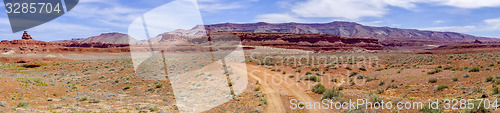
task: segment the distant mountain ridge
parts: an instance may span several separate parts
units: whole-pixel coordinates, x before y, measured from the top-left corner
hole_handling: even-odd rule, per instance
[[[255,33],[273,32],[280,33],[305,33],[324,34],[335,35],[343,37],[369,38],[384,39],[472,39],[470,40],[486,38],[487,37],[479,37],[471,35],[459,33],[451,32],[445,32],[429,31],[413,29],[404,29],[385,27],[379,27],[367,26],[363,25],[353,22],[348,22],[336,21],[329,23],[315,23],[311,24],[297,23],[288,23],[274,24],[262,22],[257,23],[243,24],[239,24],[229,23],[209,25],[205,25],[205,29],[210,32],[219,31],[235,31]],[[191,29],[196,30],[198,29]],[[188,31],[193,32],[195,31]]]
[[[180,29],[163,33],[151,38],[151,42],[164,41],[162,42],[178,41],[182,41],[179,36],[188,36],[193,37],[206,35],[207,32],[228,31],[235,31],[253,33],[287,33],[310,34],[321,34],[336,35],[342,37],[365,38],[375,38],[381,40],[416,40],[439,41],[462,42],[469,41],[473,41],[478,39],[483,40],[498,40],[493,38],[481,37],[465,34],[453,32],[445,32],[431,31],[412,29],[405,29],[386,27],[380,27],[368,26],[352,22],[334,21],[336,22],[324,23],[286,23],[274,24],[262,22],[256,23],[237,24],[233,23],[228,23],[208,25],[199,25],[188,30]],[[88,42],[93,43],[97,42],[118,44],[139,43],[145,43],[145,40],[136,40],[130,37],[129,35],[120,33],[104,33],[100,35],[77,40],[79,42]]]
[[[78,40],[78,42],[87,43],[98,43],[115,44],[124,44],[135,43],[139,42],[139,41],[135,39],[130,37],[129,35],[121,33],[113,32],[115,33],[103,33],[98,36],[94,36],[87,38]]]

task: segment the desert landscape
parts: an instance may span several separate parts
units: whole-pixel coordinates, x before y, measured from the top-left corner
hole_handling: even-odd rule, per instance
[[[475,36],[451,32],[442,32],[367,26],[352,22],[335,22],[320,24],[310,24],[292,23],[274,24],[259,22],[261,23],[237,24],[230,23],[209,25],[200,25],[188,30],[181,29],[161,34],[148,40],[137,40],[123,33],[104,33],[100,35],[82,39],[63,40],[49,42],[36,40],[36,35],[25,31],[18,40],[4,40],[0,42],[0,112],[209,112],[299,112],[343,112],[352,113],[375,112],[409,113],[418,112],[428,113],[451,112],[475,113],[480,112],[499,112],[497,100],[500,96],[500,39]],[[346,107],[328,106],[329,103],[356,101],[363,98],[367,102],[384,102],[384,105]],[[411,104],[411,109],[397,107],[398,103]],[[437,100],[438,109],[429,109],[430,103]],[[386,107],[392,104],[392,109],[373,109],[373,107]],[[459,100],[473,100],[464,102]]]

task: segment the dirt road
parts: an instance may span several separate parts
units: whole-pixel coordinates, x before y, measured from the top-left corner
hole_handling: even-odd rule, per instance
[[[298,87],[299,83],[294,80],[296,79],[291,79],[280,73],[274,72],[269,70],[264,67],[257,66],[249,64],[248,63],[247,68],[249,77],[259,81],[261,88],[266,95],[267,100],[269,104],[266,110],[266,112],[278,113],[287,112],[287,109],[292,109],[288,105],[288,100],[284,101],[281,99],[285,96],[292,96],[296,98],[300,102],[320,102],[320,99],[315,99],[307,94],[307,90],[301,87]],[[301,110],[307,112],[323,112],[321,113],[329,112],[333,112],[327,110],[317,108],[319,109]],[[235,69],[244,69],[240,67],[235,67]],[[239,70],[237,71],[243,71]]]

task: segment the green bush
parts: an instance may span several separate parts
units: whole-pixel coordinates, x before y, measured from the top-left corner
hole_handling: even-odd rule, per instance
[[[494,78],[492,77],[494,76],[490,76],[486,78],[485,81],[486,82],[492,82]]]
[[[426,105],[419,110],[423,113],[441,113],[443,112],[439,109],[432,109],[429,105],[428,103],[427,105]]]
[[[499,88],[498,87],[494,87],[492,90],[492,95],[499,94]]]
[[[399,87],[395,84],[388,84],[386,87],[386,89],[393,88],[391,89],[395,89]]]
[[[256,91],[260,91],[260,87],[257,87],[253,90]]]
[[[483,93],[483,89],[478,87],[474,87],[473,89],[472,87],[472,91],[476,93]]]
[[[429,74],[435,74],[441,72],[443,70],[440,68],[436,68],[432,70],[427,72]]]
[[[346,66],[345,69],[350,70],[352,70],[352,68],[348,66]]]
[[[313,86],[312,90],[314,93],[321,94],[324,92],[325,92],[326,89],[325,88],[322,84],[318,83],[320,84],[315,84],[317,85]]]
[[[481,70],[477,67],[476,67],[469,69],[469,72],[479,72]]]
[[[471,76],[469,75],[471,74],[467,73],[462,76],[465,78],[467,78]]]
[[[452,66],[447,66],[443,68],[445,70],[449,70],[453,68]]]
[[[305,80],[308,80],[316,82],[320,82],[320,80],[319,76],[310,74],[309,76],[308,74],[305,78]]]
[[[157,83],[156,85],[155,83],[155,88],[162,88],[163,84],[159,83]]]
[[[335,97],[340,97],[342,93],[341,92],[334,89],[329,89],[331,90],[326,90],[323,94],[322,100],[323,99],[331,99]]]
[[[127,90],[131,88],[131,86],[126,86],[122,89],[125,90]]]
[[[349,76],[350,77],[355,76],[359,74],[359,72],[356,72],[354,71],[350,73]]]
[[[381,103],[382,102],[382,98],[381,98],[377,95],[372,93],[371,92],[368,96],[370,102],[374,102]]]
[[[376,93],[379,94],[383,94],[381,93],[385,92],[385,90],[380,88],[378,89],[377,89]]]
[[[379,81],[379,86],[382,86],[386,83],[384,81]]]
[[[89,103],[100,103],[100,100],[96,99],[89,99]]]
[[[28,101],[21,101],[23,100],[19,101],[17,107],[20,108],[20,107],[25,108],[29,106],[30,105]]]
[[[359,70],[364,71],[366,71],[366,66],[362,65],[364,66],[359,67]]]
[[[317,67],[315,67],[310,70],[312,71],[319,71],[321,70]]]
[[[466,107],[466,108],[463,113],[488,113],[489,111],[489,110],[485,108],[485,104],[483,102],[479,101],[475,101],[474,103],[473,101],[474,107],[472,107],[472,110],[470,107]]]
[[[435,90],[436,91],[440,91],[444,89],[448,88],[448,86],[443,84],[442,85],[438,85]]]
[[[428,82],[431,83],[436,83],[438,81],[437,78],[429,78]]]
[[[456,77],[452,78],[452,81],[458,81],[458,79],[459,78]]]
[[[83,96],[79,98],[78,97],[78,101],[86,101],[87,100],[87,96]]]

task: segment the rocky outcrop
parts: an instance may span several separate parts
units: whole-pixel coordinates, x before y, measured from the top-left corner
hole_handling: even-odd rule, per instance
[[[24,31],[22,38],[24,40],[29,40],[33,38],[26,32],[28,31]]]
[[[74,41],[66,42],[46,42],[33,39],[25,30],[21,39],[19,40],[11,40],[13,41],[4,40],[0,42],[0,54],[28,54],[32,53],[35,54],[39,53],[56,52],[83,52],[125,52],[129,51],[128,44],[117,44],[95,43],[82,43]]]
[[[233,38],[240,38],[237,40],[241,40],[243,45],[260,46],[267,46],[283,48],[294,49],[299,49],[315,51],[345,50],[350,50],[356,47],[363,48],[369,50],[381,50],[385,47],[379,44],[378,39],[370,38],[348,38],[340,37],[335,35],[317,34],[308,34],[286,33],[252,33],[240,32],[222,31],[218,31],[220,32],[209,33],[209,35],[213,41],[230,41],[235,39]],[[227,35],[235,35],[232,37]]]

